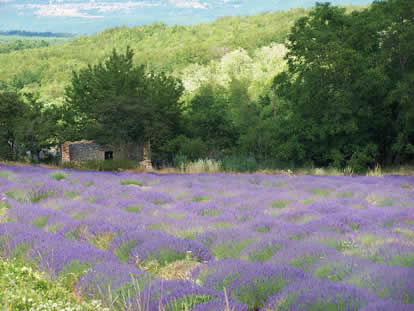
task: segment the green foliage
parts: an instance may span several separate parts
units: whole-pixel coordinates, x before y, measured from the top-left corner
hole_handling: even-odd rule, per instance
[[[90,235],[88,238],[88,242],[98,248],[103,250],[107,250],[109,247],[112,239],[116,237],[117,235],[116,233],[112,232],[103,232],[98,234]]]
[[[225,243],[221,243],[216,246],[211,250],[214,257],[218,259],[225,258],[238,258],[241,252],[249,245],[255,242],[257,240],[255,239],[248,239],[250,240],[230,241]]]
[[[331,281],[342,281],[344,278],[349,276],[351,272],[351,268],[346,266],[342,263],[329,263],[318,266],[313,273],[313,277],[323,278],[327,279]]]
[[[205,216],[216,217],[220,216],[220,215],[222,211],[217,209],[203,209],[205,210],[201,210],[200,213],[201,216]]]
[[[250,261],[259,261],[264,262],[270,259],[276,252],[282,248],[282,246],[277,244],[275,244],[268,242],[270,243],[266,246],[258,250],[249,253],[248,258],[246,258]]]
[[[136,204],[137,205],[130,205],[127,207],[122,209],[125,211],[130,213],[134,213],[138,214],[142,211],[143,207],[144,206],[140,205]]]
[[[258,166],[257,162],[255,158],[251,156],[235,155],[230,155],[224,157],[221,162],[221,166],[224,171],[233,172],[252,172],[257,170]]]
[[[332,191],[331,189],[321,188],[313,188],[312,190],[312,194],[318,195],[321,196],[329,196],[329,195]]]
[[[202,195],[204,196],[199,196],[193,197],[189,199],[190,201],[199,202],[204,202],[209,201],[214,199],[214,197],[206,195]]]
[[[281,276],[271,276],[267,277],[262,277],[258,279],[235,290],[232,294],[236,299],[250,307],[249,310],[254,310],[262,307],[265,302],[267,298],[277,293],[287,284],[287,280],[283,280]]]
[[[67,168],[87,170],[108,171],[118,171],[132,169],[139,167],[138,163],[134,161],[125,159],[115,159],[111,160],[90,160],[79,163],[73,162],[63,162],[60,166],[63,168]],[[88,183],[90,186],[94,183]]]
[[[272,202],[268,205],[275,208],[285,208],[288,204],[289,206],[290,201],[288,200],[277,200]]]
[[[181,298],[177,299],[176,298],[173,302],[169,302],[167,306],[168,310],[175,311],[190,310],[197,305],[200,304],[209,302],[213,297],[208,295],[192,294],[194,295],[189,296],[185,296]]]
[[[26,200],[30,201],[32,203],[37,203],[44,199],[46,199],[50,197],[53,197],[57,195],[57,192],[54,190],[41,190],[39,191],[33,190],[28,193],[27,192],[27,196]]]
[[[264,225],[259,227],[256,229],[257,232],[262,233],[266,233],[271,231],[272,230],[272,226],[268,225]]]
[[[0,258],[0,306],[6,310],[14,310],[18,311],[29,310],[43,310],[47,311],[64,310],[80,310],[84,311],[101,310],[106,310],[99,301],[94,300],[88,303],[79,301],[72,292],[72,288],[68,289],[60,282],[52,281],[45,273],[37,271],[17,260],[3,259]]]
[[[291,260],[289,263],[290,264],[294,267],[299,268],[305,271],[306,272],[308,272],[312,264],[313,264],[319,260],[320,259],[319,257],[315,255],[312,255],[310,256],[297,257],[297,258]]]
[[[148,64],[151,69],[179,73],[191,64],[205,65],[218,60],[226,54],[237,49],[242,48],[251,54],[257,49],[270,45],[275,42],[283,43],[294,20],[305,15],[308,11],[302,8],[288,11],[270,12],[244,17],[222,17],[212,23],[187,26],[176,25],[169,27],[165,24],[155,23],[151,25],[132,27],[125,26],[107,29],[101,33],[91,36],[81,36],[65,43],[42,48],[37,48],[21,50],[16,53],[0,54],[0,68],[8,68],[0,71],[0,80],[7,81],[15,74],[19,75],[25,70],[29,72],[36,72],[40,67],[45,66],[38,83],[27,85],[26,88],[31,91],[38,91],[45,98],[58,98],[63,96],[65,86],[70,80],[72,70],[78,70],[90,64],[95,64],[104,60],[111,52],[114,47],[124,49],[129,46],[137,51],[133,61],[139,64]]]
[[[282,300],[277,304],[273,310],[278,311],[289,311],[292,304],[298,305],[302,309],[312,311],[317,311],[324,310],[328,311],[347,310],[359,310],[363,304],[358,300],[353,300],[352,297],[347,298],[345,295],[339,294],[335,297],[330,297],[327,299],[318,298],[314,300],[316,301],[305,303],[297,303],[298,293],[294,292],[289,294],[286,298]]]
[[[413,77],[414,63],[408,60],[413,58],[413,50],[406,47],[413,44],[413,21],[414,11],[407,0],[395,0],[383,2],[375,2],[367,9],[349,14],[343,9],[325,4],[317,4],[308,16],[300,18],[292,28],[287,46],[288,71],[276,76],[273,83],[275,91],[285,100],[290,102],[289,109],[292,115],[286,127],[290,129],[289,137],[279,147],[283,149],[292,142],[299,148],[304,157],[292,154],[298,163],[305,159],[318,166],[332,166],[342,168],[348,166],[358,173],[364,172],[378,163],[388,165],[412,158],[412,122],[408,125],[408,120],[413,121],[412,99],[407,87]],[[396,51],[395,46],[402,46],[401,50]]]
[[[49,220],[47,216],[40,216],[35,218],[34,218],[32,222],[32,225],[38,227],[38,228],[42,228],[47,224],[48,220]]]
[[[57,172],[54,172],[50,174],[49,175],[53,178],[59,181],[64,179],[68,177],[69,176],[65,173],[60,171],[55,171]]]
[[[125,180],[121,180],[120,183],[122,185],[136,185],[142,187],[143,185],[143,183],[139,180],[131,179],[127,179]]]
[[[119,260],[126,263],[130,255],[130,251],[136,246],[136,242],[132,240],[130,240],[128,241],[123,242],[119,248],[115,250],[115,254],[118,258]]]

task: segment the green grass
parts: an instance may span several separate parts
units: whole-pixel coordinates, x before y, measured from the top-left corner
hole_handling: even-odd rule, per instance
[[[215,209],[204,209],[206,210],[201,210],[200,215],[203,216],[217,217],[220,216],[221,212],[221,210]]]
[[[356,209],[366,209],[367,207],[363,205],[353,205],[352,207]]]
[[[247,239],[249,240],[232,241],[221,243],[216,246],[211,250],[213,255],[216,259],[227,258],[237,258],[241,255],[240,254],[248,245],[252,244],[258,240],[256,239]]]
[[[16,189],[14,189],[6,193],[6,196],[9,198],[15,199],[16,200],[22,203],[23,203],[27,200],[26,199],[28,192],[28,190]]]
[[[11,179],[15,178],[16,176],[13,172],[5,170],[4,171],[0,171],[0,177],[4,178]]]
[[[56,224],[54,225],[53,225],[45,227],[44,231],[45,230],[47,232],[58,232],[56,231],[62,227],[62,224]]]
[[[153,230],[155,230],[163,228],[164,225],[161,223],[155,223],[150,225],[149,224],[148,229]]]
[[[78,303],[79,299],[73,294],[73,288],[68,289],[61,281],[52,281],[49,276],[28,266],[24,263],[20,261],[8,259],[3,259],[0,257],[0,299],[2,310],[24,311],[27,310],[80,310],[78,311],[106,310],[98,300],[88,303],[84,302]]]
[[[70,176],[65,173],[60,171],[56,171],[48,175],[51,177],[59,181],[68,178],[66,177]]]
[[[279,292],[288,282],[280,276],[263,276],[253,281],[253,282],[240,287],[232,292],[233,297],[237,300],[245,304],[249,307],[249,310],[259,310],[257,309],[263,306],[268,297],[272,296]]]
[[[87,211],[83,211],[85,212],[76,212],[71,215],[74,218],[79,220],[87,218],[87,217],[89,214],[89,212]]]
[[[259,227],[256,229],[256,232],[261,233],[266,233],[271,231],[272,230],[272,226],[268,225],[264,225]]]
[[[394,227],[393,232],[397,232],[402,234],[407,238],[412,240],[413,242],[414,240],[414,231],[408,229],[402,228],[395,228]]]
[[[304,205],[310,204],[316,201],[318,199],[314,198],[308,198],[310,199],[306,199],[302,201],[302,204],[306,204]]]
[[[345,191],[338,193],[336,196],[339,198],[347,198],[352,197],[353,193],[352,191]]]
[[[0,210],[3,209],[7,209],[11,208],[11,205],[10,204],[3,201],[0,201]]]
[[[32,203],[38,203],[42,200],[52,197],[56,196],[57,194],[57,192],[53,190],[50,190],[46,191],[32,191],[27,194],[27,199]]]
[[[139,204],[135,205],[130,205],[127,207],[122,209],[125,211],[130,213],[134,213],[138,214],[142,211],[143,207],[143,205]]]
[[[167,217],[175,219],[184,219],[185,215],[186,214],[173,213],[169,213],[168,212]]]
[[[413,189],[413,186],[406,184],[401,184],[401,188],[408,189]]]
[[[294,267],[299,268],[306,272],[308,272],[311,266],[320,259],[319,256],[313,255],[311,256],[304,256],[298,257],[289,261],[289,264],[293,266]]]
[[[311,192],[316,195],[323,196],[329,196],[330,194],[333,190],[325,188],[313,188]]]
[[[41,216],[34,218],[32,221],[32,225],[38,227],[38,228],[42,228],[46,225],[48,221],[48,217],[46,216]]]
[[[87,271],[91,266],[91,264],[82,263],[77,260],[73,260],[67,264],[63,267],[63,270],[59,273],[58,278],[60,282],[65,288],[69,289],[73,289],[79,278],[81,276],[86,273],[87,273]]]
[[[335,262],[333,263],[329,263],[318,266],[315,270],[313,274],[314,277],[323,279],[327,279],[331,281],[341,281],[343,280],[351,274],[351,268],[347,267],[342,263],[339,263]]]
[[[270,207],[277,208],[285,208],[288,204],[289,206],[290,201],[288,200],[277,200],[275,201],[274,201],[270,203],[269,204]]]
[[[385,197],[383,198],[382,198],[378,201],[377,205],[380,206],[384,207],[385,206],[391,206],[395,204],[396,202],[393,198],[389,197]]]
[[[115,254],[121,262],[127,262],[127,259],[128,261],[130,255],[130,251],[136,246],[136,241],[132,240],[127,241],[123,242],[119,248],[115,250]]]
[[[275,183],[271,185],[274,187],[284,187],[288,186],[288,184],[283,182],[278,182],[280,183]]]
[[[269,243],[268,245],[264,247],[249,253],[248,257],[247,258],[248,261],[258,261],[265,262],[271,258],[276,252],[282,248],[282,246],[277,244]]]
[[[213,227],[216,229],[222,228],[226,228],[234,226],[234,223],[230,222],[222,221],[217,222],[213,223]]]
[[[64,193],[64,197],[70,198],[72,199],[76,198],[79,194],[78,192],[74,191],[68,191]]]
[[[198,196],[188,199],[189,201],[200,202],[204,202],[209,201],[214,199],[214,197],[205,195],[203,196]]]
[[[128,179],[120,181],[120,184],[123,185],[136,185],[142,187],[143,185],[143,184],[140,180],[132,179]]]
[[[209,302],[213,297],[209,295],[193,294],[194,295],[186,296],[182,297],[178,299],[174,299],[173,301],[168,303],[165,307],[167,307],[168,310],[173,311],[181,311],[190,310],[196,306],[196,305]]]
[[[188,255],[184,252],[177,252],[174,250],[167,248],[165,249],[158,249],[155,253],[151,254],[142,262],[138,262],[138,267],[143,269],[148,272],[156,274],[160,268],[164,267],[170,263],[181,260],[187,259]]]
[[[112,239],[116,237],[116,233],[112,232],[103,232],[91,236],[89,237],[88,242],[98,248],[103,250],[107,250],[109,247]]]
[[[294,217],[290,218],[290,221],[299,224],[304,224],[314,219],[314,217],[309,215],[301,215]]]

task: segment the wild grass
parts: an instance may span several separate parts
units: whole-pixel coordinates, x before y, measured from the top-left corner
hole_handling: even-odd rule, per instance
[[[143,184],[140,180],[132,179],[124,179],[126,180],[121,180],[120,183],[122,185],[134,185],[142,187],[143,185]]]
[[[212,159],[198,159],[200,160],[194,161],[182,162],[177,169],[181,172],[184,173],[216,173],[221,171],[221,166],[220,162]]]
[[[129,170],[140,171],[140,170],[144,171],[140,166],[138,162],[126,159],[114,159],[112,160],[90,160],[82,162],[64,162],[60,164],[60,168],[66,168],[86,170],[107,171],[122,171]]]
[[[19,311],[28,310],[70,310],[93,311],[99,310],[106,311],[110,311],[103,306],[101,301],[95,300],[88,302],[82,302],[74,293],[72,288],[66,287],[64,283],[60,281],[52,281],[46,273],[37,270],[19,260],[13,259],[5,259],[0,256],[0,288],[1,304],[2,310],[15,310]]]
[[[55,171],[57,172],[54,172],[48,175],[55,179],[59,181],[67,178],[69,175],[64,172],[60,171]]]
[[[356,174],[352,168],[348,166],[342,169],[327,167],[297,167],[282,165],[279,167],[272,165],[266,167],[266,165],[248,165],[244,164],[238,165],[234,164],[230,165],[228,160],[201,159],[193,162],[185,162],[179,167],[164,167],[155,171],[162,174],[177,173],[213,173],[217,172],[226,173],[236,173],[245,172],[269,174],[298,175],[341,176],[355,175]],[[105,171],[124,171],[136,173],[142,173],[148,171],[154,171],[141,168],[137,162],[126,160],[118,160],[112,160],[88,161],[83,163],[69,162],[62,163],[58,166],[52,165],[40,164],[39,166],[50,169],[66,168]],[[378,164],[374,169],[367,168],[365,173],[369,176],[400,175],[414,175],[414,164],[409,164],[394,166],[382,167]],[[0,165],[27,166],[32,164],[27,162],[5,161],[0,161]],[[241,163],[247,162],[240,159]],[[233,163],[238,162],[233,159]]]

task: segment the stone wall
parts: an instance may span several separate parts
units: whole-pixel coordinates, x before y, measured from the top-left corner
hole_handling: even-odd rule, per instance
[[[120,145],[99,145],[92,141],[77,141],[75,142],[66,142],[61,146],[62,158],[62,162],[74,161],[79,162],[90,160],[105,160],[105,152],[110,151],[113,153],[113,159],[127,159],[143,163],[146,168],[151,168],[150,147],[149,143],[143,144],[132,143]]]
[[[71,161],[80,162],[84,161],[93,160],[104,160],[104,152],[101,148],[101,146],[93,142],[89,141],[83,141],[79,142],[76,142],[69,145],[70,162]]]

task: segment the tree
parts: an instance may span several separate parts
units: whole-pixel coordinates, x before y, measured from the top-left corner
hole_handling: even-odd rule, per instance
[[[23,128],[22,128],[26,106],[17,93],[13,92],[0,92],[0,159],[4,159],[9,160],[16,159],[17,143],[18,143],[17,139]]]
[[[66,107],[63,112],[63,121],[67,124],[74,124],[74,130],[66,133],[65,139],[93,139],[100,143],[108,143],[121,144],[127,142],[142,142],[150,140],[154,150],[159,150],[159,144],[172,135],[177,129],[181,112],[179,99],[183,91],[181,81],[163,73],[146,72],[144,66],[135,66],[133,62],[134,52],[128,47],[125,54],[118,54],[115,49],[106,61],[80,70],[79,73],[73,72],[71,85],[66,88]]]
[[[186,116],[187,120],[188,136],[194,139],[199,138],[209,146],[209,156],[216,156],[225,150],[233,147],[237,139],[237,133],[232,120],[227,97],[224,90],[220,88],[215,89],[211,84],[202,86],[196,96],[192,99],[188,108]]]
[[[277,76],[274,81],[277,94],[290,102],[293,116],[291,126],[308,159],[313,163],[320,166],[332,165],[343,168],[348,162],[360,168],[380,163],[389,165],[397,158],[397,154],[406,154],[411,151],[412,133],[412,97],[409,93],[412,89],[412,48],[414,42],[412,32],[412,9],[407,7],[409,0],[393,0],[384,2],[375,2],[372,7],[362,11],[346,14],[345,10],[325,4],[317,4],[308,16],[299,19],[292,29],[287,46],[288,71]]]

